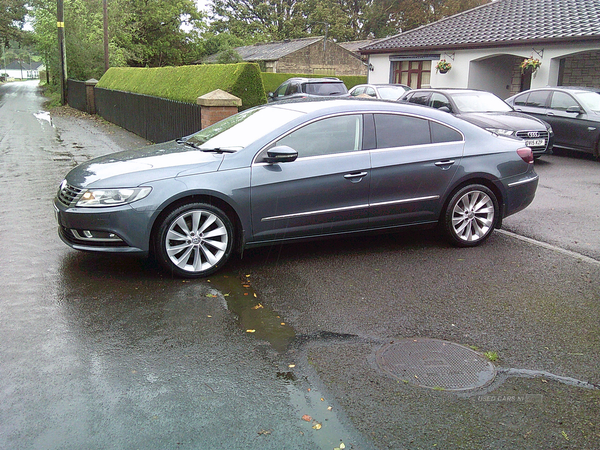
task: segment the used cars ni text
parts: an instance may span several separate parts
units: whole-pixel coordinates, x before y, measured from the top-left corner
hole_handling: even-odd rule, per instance
[[[554,135],[552,127],[543,121],[516,111],[510,106],[494,94],[484,91],[464,89],[418,89],[406,93],[401,100],[433,107],[453,114],[463,119],[497,134],[520,137],[525,140],[525,145],[531,147],[536,158],[545,154],[551,154],[554,142]]]
[[[508,104],[512,105],[515,109],[542,119],[551,125],[555,134],[555,145],[562,148],[590,153],[596,157],[600,157],[600,91],[589,88],[567,87],[558,87],[556,88],[542,88],[529,90],[516,95],[506,100]]]
[[[391,102],[342,99],[313,101],[279,102],[248,109],[185,138],[132,151],[116,153],[93,159],[71,170],[61,184],[54,202],[61,239],[72,248],[87,251],[123,253],[152,253],[165,270],[183,277],[207,276],[222,267],[233,252],[251,247],[307,238],[317,238],[373,230],[390,230],[408,226],[439,225],[451,242],[459,246],[473,246],[482,243],[505,217],[526,208],[533,200],[538,182],[531,151],[520,139],[500,136],[435,109]]]

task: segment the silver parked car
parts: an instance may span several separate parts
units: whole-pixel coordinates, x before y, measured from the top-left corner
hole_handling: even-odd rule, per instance
[[[393,100],[393,101],[397,100],[404,95],[408,91],[412,89],[409,86],[401,84],[360,84],[362,85],[357,85],[350,89],[349,94],[354,97],[369,97],[378,99]]]
[[[154,254],[164,269],[181,277],[206,277],[223,266],[233,252],[250,247],[306,238],[317,238],[370,230],[390,230],[412,225],[440,225],[451,242],[459,246],[474,246],[484,241],[505,217],[524,209],[533,200],[539,178],[534,171],[532,151],[519,139],[495,135],[446,113],[433,109],[398,103],[344,99],[274,103],[246,110],[188,137],[138,150],[111,154],[87,162],[70,171],[60,186],[54,204],[62,240],[74,249],[101,252]]]

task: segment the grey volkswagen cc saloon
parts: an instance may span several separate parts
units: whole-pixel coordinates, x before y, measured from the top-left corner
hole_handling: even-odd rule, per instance
[[[341,99],[276,103],[248,109],[187,137],[137,150],[110,154],[88,161],[70,171],[60,185],[54,204],[60,238],[72,248],[83,251],[152,254],[167,272],[183,277],[204,277],[222,268],[233,253],[251,247],[307,238],[317,238],[373,230],[391,230],[409,226],[438,226],[456,246],[474,246],[483,242],[505,217],[524,209],[533,201],[538,182],[531,149],[520,139],[494,134],[444,112],[407,104]]]

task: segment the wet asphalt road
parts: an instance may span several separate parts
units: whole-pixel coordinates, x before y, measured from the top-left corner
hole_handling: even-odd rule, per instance
[[[600,393],[590,385],[600,385],[600,162],[563,156],[546,157],[535,164],[541,179],[537,198],[527,210],[505,220],[505,233],[496,233],[482,248],[456,249],[427,232],[360,237],[257,249],[231,261],[225,271],[209,280],[185,281],[165,277],[150,260],[79,253],[67,248],[57,236],[51,201],[64,174],[75,164],[108,152],[145,145],[144,141],[109,124],[75,113],[46,115],[34,83],[0,85],[0,184],[6,202],[0,213],[0,277],[0,449],[108,448],[205,449],[332,449],[344,442],[348,449],[431,449],[600,449]],[[443,339],[498,354],[496,382],[483,390],[457,393],[420,388],[384,374],[374,356],[385,343],[405,337],[426,337]]]

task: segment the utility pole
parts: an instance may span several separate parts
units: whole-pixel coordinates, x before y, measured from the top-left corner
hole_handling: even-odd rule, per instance
[[[62,105],[66,104],[67,99],[66,90],[67,75],[65,43],[64,36],[64,5],[63,0],[57,0],[57,23],[58,33],[59,55],[59,69],[60,75],[61,97],[61,103]]]
[[[109,68],[109,47],[108,24],[108,19],[107,0],[103,0],[103,19],[104,41],[104,59],[105,73]]]

